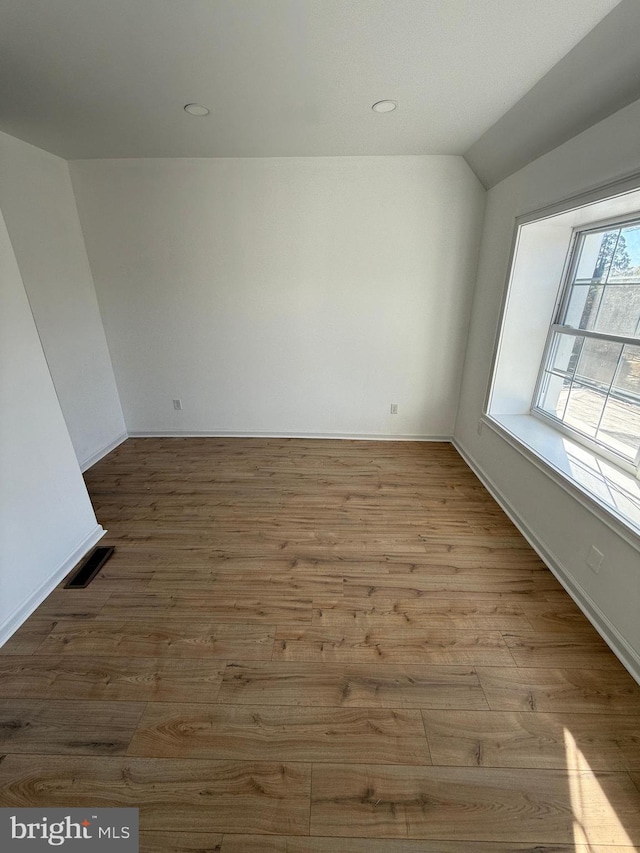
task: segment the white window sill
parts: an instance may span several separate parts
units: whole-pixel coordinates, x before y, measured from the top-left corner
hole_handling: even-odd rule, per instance
[[[630,474],[595,454],[531,415],[500,415],[492,414],[483,416],[483,421],[544,472],[632,545],[640,551],[640,481]]]

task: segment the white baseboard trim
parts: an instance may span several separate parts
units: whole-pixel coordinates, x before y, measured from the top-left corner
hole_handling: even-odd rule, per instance
[[[574,580],[569,571],[552,551],[541,541],[491,479],[477,464],[458,440],[454,438],[452,442],[458,452],[518,529],[554,575],[635,680],[640,684],[640,656],[583,588]]]
[[[86,555],[107,532],[101,525],[96,525],[83,539],[43,583],[29,595],[25,601],[15,609],[11,615],[0,625],[0,647],[8,640],[82,558]]]
[[[120,434],[120,435],[96,452],[80,463],[80,467],[83,474],[86,471],[122,443],[129,437],[127,432]]]
[[[352,434],[344,433],[324,433],[249,431],[227,431],[223,430],[211,431],[174,430],[152,431],[134,431],[128,433],[129,438],[177,438],[200,437],[233,438],[290,438],[313,439],[350,440],[393,441],[448,442],[452,441],[451,435],[441,435],[401,434],[395,435],[375,433],[371,434],[357,433]]]

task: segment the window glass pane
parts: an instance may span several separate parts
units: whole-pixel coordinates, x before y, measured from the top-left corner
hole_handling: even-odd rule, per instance
[[[569,302],[564,320],[564,324],[577,329],[593,329],[604,288],[602,285],[574,285],[571,291]]]
[[[609,397],[604,408],[604,413],[597,435],[597,439],[607,446],[633,460],[640,445],[640,404],[634,404]]]
[[[608,277],[608,282],[621,281],[619,282],[640,281],[640,224],[621,229]]]
[[[640,219],[630,225],[579,234],[574,248],[578,258],[571,263],[573,279],[565,284],[564,315],[557,321],[574,330],[583,330],[594,337],[554,332],[542,371],[535,407],[606,448],[633,462],[640,455],[640,342],[626,345],[602,338],[619,335],[634,339],[640,337]]]
[[[583,343],[583,338],[559,333],[554,333],[550,358],[549,369],[567,374],[572,374],[575,370]]]
[[[640,403],[640,346],[634,346],[626,345],[623,350],[618,370],[614,382],[614,389],[617,389],[624,393],[636,396]]]
[[[585,339],[581,351],[576,371],[576,378],[584,382],[593,383],[603,390],[607,391],[611,384],[616,370],[622,349],[621,344],[593,339]]]
[[[570,390],[564,417],[565,423],[591,437],[595,437],[597,429],[606,399],[606,394],[591,388],[574,383]]]
[[[565,408],[571,384],[570,380],[563,377],[545,372],[539,397],[538,406],[549,414],[559,419],[563,418]]]
[[[604,289],[597,314],[593,318],[594,322],[588,326],[583,327],[606,333],[633,336],[636,332],[640,318],[640,285],[614,285],[608,284]]]
[[[587,234],[582,241],[579,259],[574,280],[583,282],[598,281],[604,281],[609,271],[618,239],[619,229]]]

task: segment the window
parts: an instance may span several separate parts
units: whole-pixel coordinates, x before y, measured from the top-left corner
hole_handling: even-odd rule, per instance
[[[534,394],[532,411],[616,463],[640,476],[640,218],[574,230],[567,272],[554,321],[550,328],[538,380]]]
[[[634,175],[540,209],[520,214],[516,220],[490,380],[477,432],[479,442],[486,425],[637,549],[640,545],[640,175]]]

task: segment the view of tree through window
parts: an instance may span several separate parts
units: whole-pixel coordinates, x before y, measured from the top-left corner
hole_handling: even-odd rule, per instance
[[[533,409],[594,443],[618,455],[637,469],[640,461],[640,220],[628,224],[580,232],[577,238],[558,318],[551,329],[546,361],[543,366]]]

